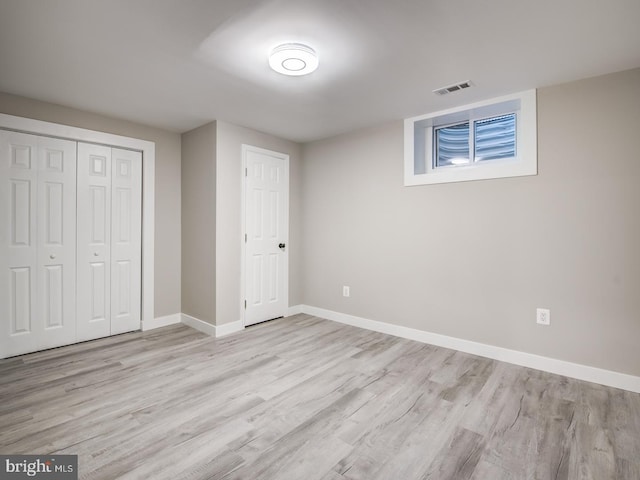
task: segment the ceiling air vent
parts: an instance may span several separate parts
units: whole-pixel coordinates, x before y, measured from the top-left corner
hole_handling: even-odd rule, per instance
[[[433,94],[434,93],[438,95],[443,95],[458,91],[464,89],[471,87],[472,83],[470,81],[462,82],[444,87],[433,90]]]

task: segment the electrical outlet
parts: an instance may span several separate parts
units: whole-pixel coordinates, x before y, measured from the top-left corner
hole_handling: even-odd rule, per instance
[[[343,286],[343,296],[346,297],[350,297],[350,287],[348,286]]]
[[[550,325],[550,311],[551,310],[547,309],[538,308],[536,311],[536,319],[538,324],[545,325],[547,326]]]

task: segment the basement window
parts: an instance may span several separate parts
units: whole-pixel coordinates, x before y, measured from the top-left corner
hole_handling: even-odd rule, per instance
[[[533,175],[537,175],[536,96],[535,90],[413,118],[405,120],[405,186]]]

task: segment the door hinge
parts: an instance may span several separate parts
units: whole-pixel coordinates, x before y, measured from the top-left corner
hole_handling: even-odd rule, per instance
[[[248,175],[248,168],[245,168],[245,177],[249,176]]]
[[[246,300],[244,300],[244,307],[246,311],[247,304]]]
[[[247,236],[246,232],[244,236],[245,242],[246,244],[247,241]]]

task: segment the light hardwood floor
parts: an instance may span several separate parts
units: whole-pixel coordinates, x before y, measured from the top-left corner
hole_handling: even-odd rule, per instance
[[[408,480],[413,479],[456,480],[547,479],[640,480],[640,395],[562,377],[301,315],[253,326],[243,332],[216,340],[183,326],[173,326],[143,333],[138,332],[0,361],[0,454],[78,454],[81,479],[183,479]]]

